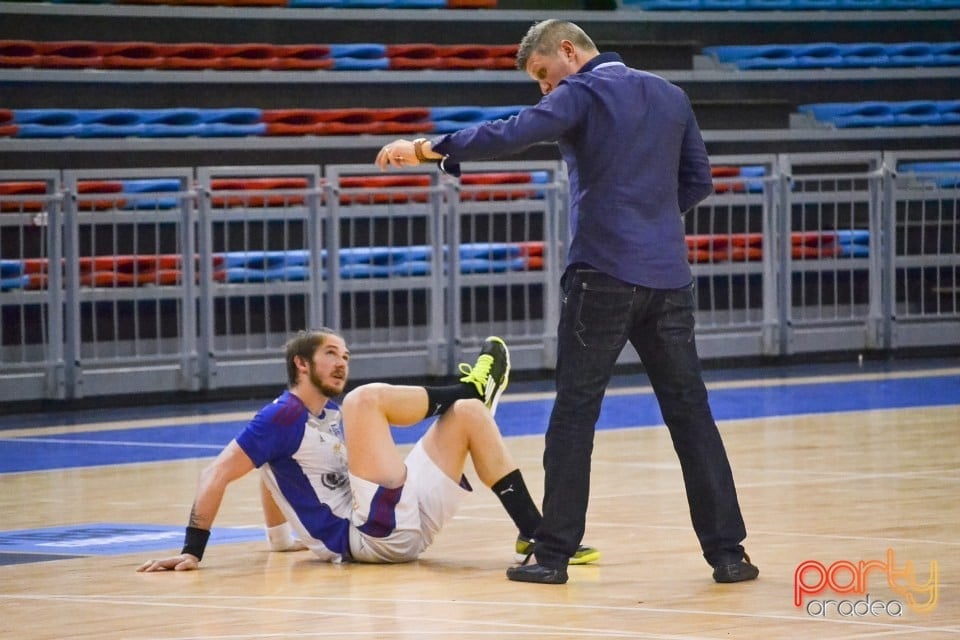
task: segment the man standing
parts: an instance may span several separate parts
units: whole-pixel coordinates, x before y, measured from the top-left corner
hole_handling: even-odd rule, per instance
[[[382,147],[375,161],[382,170],[436,160],[444,171],[458,176],[460,163],[514,154],[536,143],[557,141],[569,173],[571,239],[566,270],[561,283],[563,306],[558,328],[557,394],[546,435],[543,519],[535,533],[534,562],[507,569],[509,580],[562,585],[567,581],[567,564],[584,534],[594,433],[604,393],[619,354],[629,340],[648,373],[681,465],[694,530],[717,583],[756,579],[758,572],[741,545],[746,533],[728,459],[708,402],[695,343],[693,280],[688,262],[682,215],[713,192],[708,155],[689,100],[684,91],[655,75],[627,67],[617,53],[600,53],[585,32],[570,21],[548,20],[533,25],[520,43],[516,65],[540,85],[544,98],[509,119],[485,123],[430,140],[398,140]]]

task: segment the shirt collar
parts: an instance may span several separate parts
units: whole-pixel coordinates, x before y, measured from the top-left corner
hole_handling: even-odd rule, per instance
[[[591,71],[602,65],[615,64],[625,65],[620,55],[614,52],[610,52],[608,53],[602,53],[594,57],[579,69],[578,73],[583,73]]]

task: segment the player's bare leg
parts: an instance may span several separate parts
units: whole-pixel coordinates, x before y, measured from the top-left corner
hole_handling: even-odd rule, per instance
[[[427,413],[428,399],[426,391],[423,387],[372,383],[357,388],[346,395],[342,405],[345,443],[347,447],[350,473],[387,488],[396,488],[404,484],[406,477],[406,468],[390,431],[390,425],[410,426],[424,419]]]

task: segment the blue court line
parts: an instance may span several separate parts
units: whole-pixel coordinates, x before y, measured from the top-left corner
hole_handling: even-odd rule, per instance
[[[0,564],[6,554],[15,561],[20,554],[41,556],[49,554],[55,559],[94,555],[101,556],[153,551],[160,549],[179,550],[182,545],[184,530],[183,526],[140,524],[92,523],[31,529],[0,531]],[[211,532],[210,545],[264,540],[263,528],[259,527],[214,527]]]
[[[122,429],[43,436],[0,439],[0,474],[54,469],[212,457],[244,427],[244,422],[227,421],[160,427]],[[710,392],[710,403],[717,421],[783,416],[928,406],[958,406],[958,424],[960,420],[960,375],[934,375],[927,377],[896,378],[872,380],[846,380],[818,383],[789,383],[743,388],[715,389]],[[626,395],[607,395],[596,427],[601,430],[661,426],[662,418],[655,398],[650,392]],[[505,398],[496,416],[504,436],[539,435],[545,430],[553,403],[552,398],[511,401]],[[393,430],[396,441],[401,444],[411,443],[423,435],[430,423],[425,422],[413,427]]]

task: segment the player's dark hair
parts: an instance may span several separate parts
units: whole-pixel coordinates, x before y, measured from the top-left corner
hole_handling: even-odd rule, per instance
[[[295,360],[297,355],[310,363],[317,349],[323,345],[329,336],[342,337],[335,330],[326,327],[322,327],[318,329],[298,331],[285,345],[286,364],[288,379],[288,385],[291,389],[297,384],[299,374]]]
[[[542,55],[549,55],[555,53],[563,40],[569,40],[577,47],[586,51],[592,52],[597,50],[595,43],[580,27],[572,22],[554,19],[550,19],[533,24],[520,42],[516,59],[516,66],[520,71],[525,71],[531,55],[535,53]]]

